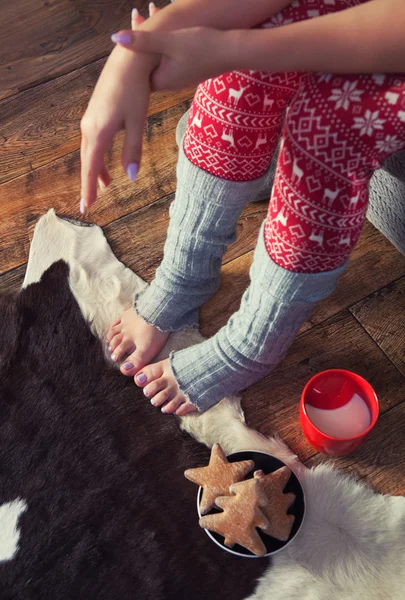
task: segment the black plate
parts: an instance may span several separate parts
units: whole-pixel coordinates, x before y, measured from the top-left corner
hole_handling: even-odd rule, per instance
[[[290,543],[300,529],[304,518],[305,510],[305,504],[303,488],[296,475],[292,472],[289,480],[284,490],[285,493],[292,492],[296,497],[294,502],[287,513],[295,515],[295,519],[289,539],[283,542],[263,533],[259,528],[258,531],[267,549],[266,557],[280,550]],[[252,478],[255,470],[262,470],[266,474],[273,472],[284,466],[288,466],[277,458],[265,453],[254,451],[244,451],[232,454],[226,457],[229,462],[233,462],[247,460],[253,460],[255,464],[254,468],[246,479]],[[223,536],[205,529],[208,536],[216,543],[225,550],[235,555],[252,558],[262,558],[255,555],[248,550],[236,544],[233,548],[225,546]],[[201,516],[199,507],[203,488],[199,487],[197,498],[197,509],[200,518]],[[220,512],[218,509],[214,508],[206,514],[214,514]]]

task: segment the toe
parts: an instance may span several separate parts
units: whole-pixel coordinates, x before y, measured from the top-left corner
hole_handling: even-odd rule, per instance
[[[116,325],[115,326],[111,326],[108,331],[106,337],[107,341],[110,342],[114,336],[121,333],[121,327]]]
[[[121,344],[123,337],[121,334],[118,334],[113,337],[109,343],[108,350],[113,353],[117,347]]]
[[[191,402],[186,401],[177,409],[175,414],[180,417],[180,416],[184,416],[188,414],[194,413],[198,413],[198,411],[197,407],[190,403]]]
[[[132,341],[124,339],[113,351],[113,353],[111,357],[114,362],[118,361],[120,360],[130,352],[134,351],[134,344]],[[124,368],[125,370],[129,370],[125,367]]]
[[[125,369],[124,374],[132,376],[145,367],[154,357],[155,353],[149,349],[146,351],[141,348],[137,347],[135,351],[127,358],[126,363],[128,363]],[[153,378],[160,377],[162,373],[160,373]],[[135,383],[139,383],[136,380]]]
[[[164,405],[162,409],[161,409],[163,413],[170,414],[171,414],[177,411],[186,401],[185,397],[181,394],[177,394],[174,398]]]
[[[163,366],[161,361],[157,363],[151,364],[143,368],[141,372],[137,372],[134,379],[137,386],[143,387],[147,384],[163,376]],[[133,364],[134,364],[132,357],[135,356],[136,352],[132,355],[126,359]]]
[[[169,388],[165,388],[154,396],[151,400],[151,402],[154,406],[158,407],[169,401],[173,398],[173,393],[171,389]],[[162,408],[162,412],[166,412],[163,410]]]
[[[145,353],[140,349],[136,348],[127,358],[124,364],[122,365],[121,370],[122,373],[129,376],[134,376],[148,361],[144,360]],[[137,381],[134,382],[137,383]]]
[[[157,379],[148,384],[143,388],[143,392],[146,397],[151,398],[161,391],[165,388],[167,387],[167,382],[166,378],[162,377],[161,377]]]

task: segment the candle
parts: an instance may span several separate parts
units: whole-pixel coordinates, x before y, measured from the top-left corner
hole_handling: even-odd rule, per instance
[[[349,401],[344,405],[335,409],[323,409],[317,408],[307,403],[306,410],[309,418],[316,427],[324,433],[332,437],[339,438],[352,438],[357,436],[364,432],[370,425],[371,421],[371,417],[369,409],[364,400],[355,392]]]

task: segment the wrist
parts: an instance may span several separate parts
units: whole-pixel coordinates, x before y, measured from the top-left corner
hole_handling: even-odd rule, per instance
[[[136,52],[135,55],[135,63],[136,61],[135,69],[140,75],[144,75],[149,77],[154,69],[159,65],[161,57],[159,54],[144,53]]]
[[[226,65],[225,71],[233,71],[239,69],[245,69],[250,68],[246,66],[249,62],[246,56],[246,34],[250,32],[244,30],[230,30],[223,33],[224,38],[222,46],[224,53],[223,60]]]
[[[158,65],[161,57],[157,54],[150,54],[135,52],[121,45],[117,45],[113,50],[108,61],[119,70],[129,69],[131,73],[139,78],[149,78],[152,72]]]

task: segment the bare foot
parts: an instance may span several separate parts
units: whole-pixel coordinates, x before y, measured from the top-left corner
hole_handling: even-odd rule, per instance
[[[170,366],[169,358],[157,363],[148,365],[138,372],[134,378],[136,385],[143,388],[144,395],[149,398],[152,404],[157,407],[162,406],[161,412],[168,414],[174,413],[178,416],[183,416],[187,414],[198,410],[186,397],[179,389],[176,381]]]
[[[163,348],[169,336],[169,332],[162,332],[156,328],[146,323],[141,317],[137,315],[132,307],[124,312],[120,319],[111,325],[107,335],[111,357],[114,362],[120,361],[125,355],[130,354],[120,368],[121,372],[125,375],[132,376],[150,362]]]

